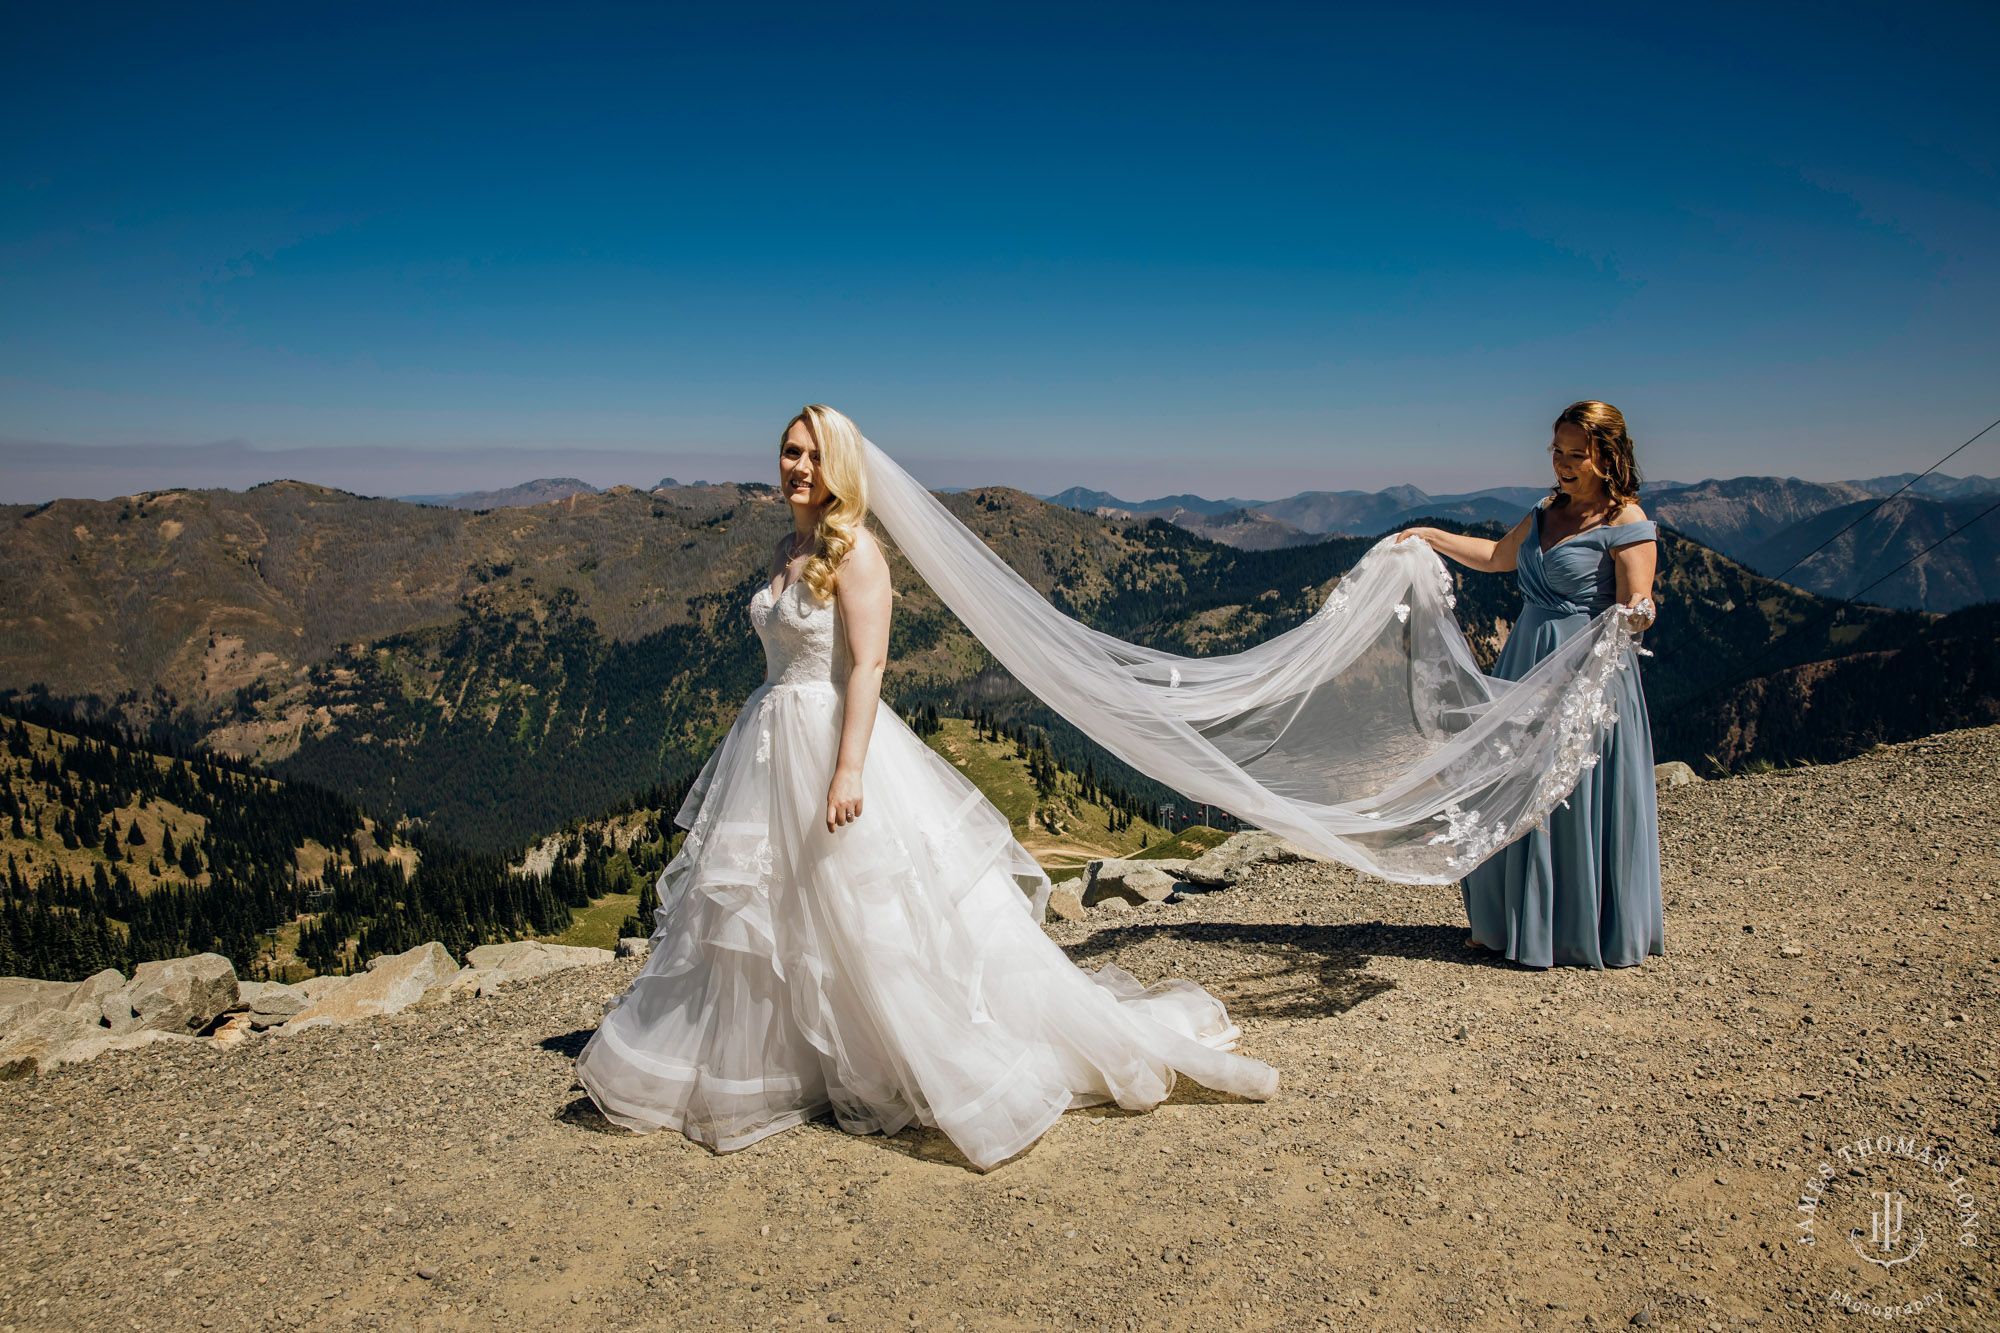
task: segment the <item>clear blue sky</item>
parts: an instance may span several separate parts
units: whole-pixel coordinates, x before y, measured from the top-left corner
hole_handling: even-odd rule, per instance
[[[0,438],[19,493],[23,446],[160,446],[109,451],[99,491],[168,483],[181,446],[229,442],[254,474],[311,472],[364,491],[463,489],[569,470],[601,484],[693,472],[760,477],[777,428],[801,401],[832,401],[936,484],[1094,485],[1134,499],[1179,489],[1256,496],[1412,482],[1435,491],[1540,481],[1547,421],[1573,397],[1604,396],[1628,411],[1649,474],[1679,479],[1764,471],[1828,479],[1918,468],[2000,412],[1999,10],[1982,5],[1387,8],[1237,5],[796,7],[320,6],[11,6],[0,71]],[[1984,443],[1951,470],[2000,472]],[[308,449],[265,466],[255,450]]]

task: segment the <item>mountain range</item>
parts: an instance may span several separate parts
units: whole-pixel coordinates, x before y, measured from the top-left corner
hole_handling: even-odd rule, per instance
[[[1782,576],[1824,596],[1847,597],[1863,593],[1880,605],[1944,613],[2000,596],[2000,567],[1994,560],[1994,538],[1975,530],[1926,552],[1953,528],[1979,516],[1975,500],[2000,494],[2000,479],[1903,473],[1865,479],[1824,483],[1761,476],[1647,483],[1642,498],[1652,517],[1768,575]],[[1421,521],[1492,522],[1508,528],[1548,492],[1540,487],[1497,487],[1465,493],[1431,494],[1413,486],[1394,486],[1381,491],[1309,491],[1278,500],[1210,499],[1186,493],[1130,502],[1106,492],[1076,486],[1044,498],[1059,506],[1114,520],[1162,520],[1222,544],[1246,550],[1270,550],[1309,545],[1331,536],[1377,536]],[[406,501],[473,511],[537,505],[601,492],[576,478],[543,478],[504,490],[400,497]],[[688,488],[668,476],[655,485],[654,493],[707,488],[700,480]],[[1821,551],[1851,521],[1858,526]],[[1893,496],[1890,502],[1871,514],[1870,505]],[[1884,580],[1905,559],[1911,567]]]
[[[1833,597],[1850,596],[1870,585],[1870,599],[1886,606],[1944,612],[1995,598],[2000,580],[1990,538],[1952,543],[1922,556],[1906,572],[1878,585],[1875,580],[1977,513],[1976,499],[2000,494],[2000,479],[1905,473],[1856,481],[1817,483],[1792,478],[1748,477],[1648,484],[1641,497],[1652,517],[1766,574],[1780,574],[1878,501],[1908,487],[1844,538],[1813,558],[1799,573],[1800,585]],[[1433,495],[1413,486],[1394,486],[1381,491],[1313,491],[1273,501],[1212,501],[1186,495],[1129,503],[1107,493],[1074,488],[1049,498],[1052,502],[1114,518],[1161,519],[1226,544],[1261,550],[1308,544],[1329,535],[1376,536],[1424,520],[1513,525],[1548,491],[1540,487],[1500,487],[1467,493]]]
[[[432,495],[415,495],[396,497],[405,502],[468,510],[529,506],[567,498],[573,495],[598,493],[598,488],[579,479],[567,478],[543,478],[500,490],[466,492]],[[663,485],[672,484],[669,478]]]
[[[243,491],[167,491],[115,500],[0,507],[0,692],[65,715],[116,721],[173,743],[239,758],[480,851],[496,851],[694,771],[763,670],[743,609],[790,517],[770,486],[620,487],[527,507],[464,510],[366,498],[290,480]],[[1058,608],[1119,637],[1190,655],[1240,650],[1302,622],[1374,540],[1364,535],[1254,551],[1215,542],[1177,525],[1078,512],[1002,487],[943,496],[945,503]],[[1656,715],[1676,718],[1743,678],[1912,645],[1932,618],[1866,607],[1838,610],[1811,592],[1769,580],[1691,538],[1670,531],[1662,545],[1660,657],[1646,667]],[[892,550],[898,595],[885,695],[903,711],[978,709],[995,724],[1043,728],[1055,759],[1144,800],[1173,800],[1172,788],[1131,772],[1021,690]],[[1511,578],[1459,573],[1458,610],[1475,652],[1490,662],[1518,610]]]

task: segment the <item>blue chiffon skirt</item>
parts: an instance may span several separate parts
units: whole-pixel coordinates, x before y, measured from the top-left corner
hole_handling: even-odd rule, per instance
[[[1546,830],[1536,830],[1500,851],[1466,877],[1461,886],[1473,941],[1525,966],[1627,967],[1664,952],[1657,812],[1649,720],[1638,670],[1615,675],[1617,721],[1600,749],[1599,762],[1585,772],[1568,803],[1551,813]],[[1591,620],[1586,613],[1556,613],[1530,603],[1523,608],[1493,674],[1513,681]]]

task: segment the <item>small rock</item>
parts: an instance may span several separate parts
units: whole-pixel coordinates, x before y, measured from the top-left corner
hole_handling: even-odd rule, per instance
[[[1805,951],[1800,945],[1788,943],[1780,947],[1779,952],[1780,956],[1788,958],[1804,957]]]
[[[1685,762],[1672,761],[1655,765],[1656,787],[1669,789],[1695,785],[1702,781],[1698,774]]]
[[[652,945],[650,938],[638,937],[623,937],[618,940],[614,953],[616,958],[620,959],[649,957]]]
[[[1634,1327],[1649,1327],[1653,1322],[1650,1310],[1642,1308],[1631,1317],[1630,1322]]]
[[[426,1265],[415,1268],[415,1272],[418,1277],[426,1281],[434,1280],[437,1275],[437,1270],[433,1267]]]
[[[1087,881],[1081,876],[1070,878],[1056,884],[1052,887],[1048,903],[1048,912],[1063,921],[1083,921],[1088,915],[1080,892]]]

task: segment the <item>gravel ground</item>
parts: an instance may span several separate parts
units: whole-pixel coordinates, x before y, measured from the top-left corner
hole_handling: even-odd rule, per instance
[[[1983,1211],[2000,1193],[1994,1014],[2000,729],[1954,733],[1831,766],[1711,783],[1662,794],[1670,956],[1622,973],[1526,972],[1467,945],[1454,893],[1390,885],[1324,866],[1265,867],[1238,889],[1055,929],[1079,962],[1196,978],[1226,998],[1245,1029],[1243,1049],[1279,1066],[1286,1088],[1270,1104],[1243,1104],[1188,1085],[1154,1113],[1072,1112],[1026,1155],[982,1177],[935,1132],[859,1140],[817,1123],[723,1158],[668,1135],[639,1138],[608,1127],[574,1088],[570,1061],[635,963],[569,971],[454,1007],[218,1048],[149,1048],[0,1089],[0,1329],[700,1329],[704,1328],[1169,1329],[1817,1328],[1871,1317],[1834,1308],[1830,1294],[1921,1307],[1890,1322],[1910,1328],[1994,1328],[1996,1272],[1982,1212],[1963,1246],[1955,1196]],[[1894,1268],[1867,1262],[1871,1192],[1897,1189],[1926,1247]],[[1837,1153],[1862,1137],[1900,1136],[1952,1159],[1944,1177],[1896,1154]],[[1807,1182],[1821,1183],[1815,1246],[1795,1244]]]

